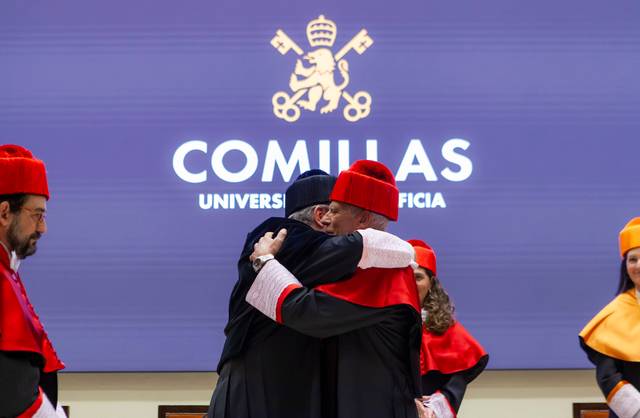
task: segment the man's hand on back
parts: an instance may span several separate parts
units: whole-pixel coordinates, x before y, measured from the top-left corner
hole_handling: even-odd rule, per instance
[[[254,250],[250,257],[250,261],[254,261],[257,257],[270,254],[275,256],[281,248],[287,233],[286,229],[281,229],[278,233],[274,239],[273,232],[268,232],[262,237],[260,239],[254,246]]]

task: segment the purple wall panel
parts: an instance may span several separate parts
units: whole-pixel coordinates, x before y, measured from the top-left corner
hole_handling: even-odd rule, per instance
[[[218,204],[230,194],[250,200],[253,193],[282,194],[288,181],[277,167],[269,182],[269,140],[275,140],[287,160],[301,139],[310,167],[326,165],[336,174],[342,162],[367,157],[366,140],[377,140],[377,157],[400,175],[407,150],[419,152],[403,166],[418,169],[397,184],[407,198],[423,206],[429,192],[433,208],[403,207],[393,231],[406,238],[421,237],[438,250],[441,279],[457,305],[458,317],[489,350],[494,368],[575,368],[589,365],[577,345],[577,331],[613,294],[618,271],[617,232],[638,211],[640,199],[637,177],[640,95],[637,70],[640,66],[640,4],[630,1],[615,5],[596,1],[535,2],[487,1],[323,2],[322,6],[289,1],[275,3],[238,1],[145,1],[136,3],[118,1],[4,2],[0,6],[0,141],[26,145],[48,164],[52,194],[48,233],[37,255],[23,264],[23,275],[33,300],[69,370],[213,370],[221,352],[229,292],[235,280],[235,262],[246,233],[265,218],[283,213],[282,209],[201,209],[198,195],[218,194]],[[353,124],[343,118],[344,97],[336,111],[325,115],[304,110],[293,124],[274,117],[272,95],[286,90],[297,59],[293,51],[281,56],[268,42],[282,28],[305,52],[311,50],[305,35],[306,24],[322,13],[338,25],[334,53],[363,27],[374,41],[362,55],[348,52],[350,95],[366,90],[372,97],[371,113]],[[238,182],[227,181],[210,166],[214,153],[231,140],[239,140],[256,154],[255,173]],[[191,151],[184,160],[185,171],[206,173],[206,182],[184,182],[173,168],[174,153],[188,141],[203,141],[207,152]],[[229,151],[220,164],[232,173],[252,164],[240,151]],[[445,151],[451,139],[461,139],[469,147]],[[348,140],[349,156],[339,152],[339,140]],[[285,175],[298,175],[301,166],[293,167]]]

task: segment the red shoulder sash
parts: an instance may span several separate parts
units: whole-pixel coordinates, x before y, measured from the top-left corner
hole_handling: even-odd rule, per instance
[[[483,348],[468,332],[457,320],[447,331],[441,335],[437,335],[429,331],[423,326],[422,344],[420,357],[421,369],[421,374],[424,375],[431,371],[438,371],[444,374],[451,374],[472,368],[487,354]]]
[[[0,351],[25,351],[39,354],[44,360],[43,372],[47,373],[59,370],[65,367],[58,357],[35,311],[28,298],[18,274],[9,269],[0,262]]]
[[[379,308],[397,305],[408,305],[420,313],[418,294],[412,268],[387,269],[376,268],[364,269],[358,269],[351,278],[341,281],[315,287],[316,290],[346,301],[363,306]]]

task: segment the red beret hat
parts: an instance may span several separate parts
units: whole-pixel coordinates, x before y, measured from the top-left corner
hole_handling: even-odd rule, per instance
[[[41,195],[49,199],[49,193],[47,181],[45,165],[42,161],[35,158],[29,150],[17,145],[0,145],[0,195],[21,194],[26,194]]]
[[[360,160],[352,164],[350,168],[340,173],[330,196],[330,200],[346,203],[383,215],[392,221],[398,221],[398,204],[399,194],[393,174],[385,165],[376,161]]]
[[[433,272],[433,274],[437,276],[436,263],[436,255],[434,250],[427,244],[423,241],[414,239],[408,241],[414,248],[416,256],[416,262],[419,266],[429,270]]]

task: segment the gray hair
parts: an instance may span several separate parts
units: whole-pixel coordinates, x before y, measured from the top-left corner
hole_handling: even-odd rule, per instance
[[[359,207],[350,204],[346,204],[349,208],[353,216],[357,217],[362,215],[363,213],[368,212],[370,217],[370,222],[367,226],[368,228],[377,229],[375,230],[385,231],[389,223],[389,219],[383,215],[363,209]]]
[[[314,212],[317,207],[324,207],[328,209],[328,205],[324,204],[318,204],[316,205],[308,206],[293,213],[289,215],[288,219],[292,219],[306,224],[310,226],[313,226],[315,222],[314,219]]]

